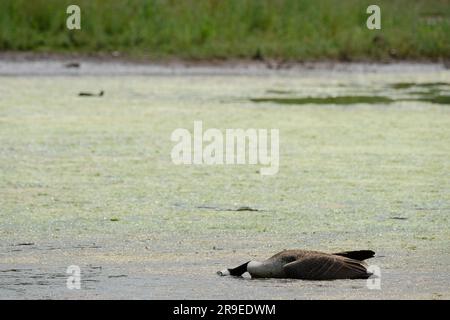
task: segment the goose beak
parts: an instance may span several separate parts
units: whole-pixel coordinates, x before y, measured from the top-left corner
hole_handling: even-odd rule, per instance
[[[219,271],[216,273],[220,276],[226,276],[230,275],[230,273],[228,269],[224,269],[224,270]]]

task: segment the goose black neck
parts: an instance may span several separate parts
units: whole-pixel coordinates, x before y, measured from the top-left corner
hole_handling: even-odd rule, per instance
[[[247,262],[239,266],[232,269],[228,269],[228,270],[232,276],[240,276],[247,271],[247,266],[250,261]]]

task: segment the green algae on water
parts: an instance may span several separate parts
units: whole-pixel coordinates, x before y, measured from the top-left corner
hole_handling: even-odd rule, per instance
[[[403,82],[399,83],[395,83],[391,85],[392,88],[397,89],[408,89],[414,87],[431,88],[439,86],[450,86],[450,83],[443,82],[439,82],[419,83],[414,83],[406,82]]]
[[[396,101],[390,98],[382,96],[338,96],[336,97],[315,97],[293,98],[268,97],[266,98],[251,98],[250,101],[258,103],[263,103],[268,102],[280,104],[291,104],[295,105],[306,104],[336,104],[340,105],[355,104],[359,104],[363,103],[367,104],[386,103],[391,103]]]
[[[439,96],[429,97],[423,97],[417,100],[421,101],[428,102],[429,102],[437,104],[450,104],[450,96],[448,95],[437,95]]]

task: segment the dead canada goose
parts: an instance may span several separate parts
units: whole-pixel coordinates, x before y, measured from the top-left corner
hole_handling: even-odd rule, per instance
[[[369,250],[349,251],[330,254],[316,251],[296,250],[285,250],[276,254],[263,262],[254,261],[250,261],[232,269],[226,269],[218,272],[219,275],[224,276],[228,275],[239,276],[248,271],[253,278],[288,278],[310,280],[358,279],[366,279],[372,275],[367,270],[367,264],[362,261],[368,259],[374,256],[375,252]]]
[[[81,92],[80,91],[79,96],[83,96],[87,97],[87,96],[91,97],[95,96],[100,97],[104,95],[104,91],[102,89],[98,94],[89,92]]]

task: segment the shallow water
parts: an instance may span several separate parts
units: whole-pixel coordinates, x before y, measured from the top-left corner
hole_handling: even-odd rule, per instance
[[[426,83],[440,84],[432,94],[449,95],[450,71],[436,65],[348,66],[344,67],[288,70],[152,67],[117,65],[96,66],[88,73],[83,62],[80,70],[66,70],[60,62],[1,63],[0,68],[0,238],[0,298],[87,299],[114,298],[151,299],[176,298],[333,299],[337,298],[400,299],[450,299],[450,237],[448,216],[450,208],[450,105],[408,100],[415,91],[428,90]],[[280,172],[274,176],[260,176],[260,165],[221,166],[175,166],[171,161],[171,132],[177,128],[193,129],[194,120],[202,120],[204,128],[276,128],[280,130]],[[373,249],[378,255],[368,262],[381,267],[381,290],[368,290],[365,280],[314,282],[295,280],[253,280],[216,276],[215,271],[253,259],[263,259],[285,248],[305,248],[332,252],[355,249]],[[386,96],[395,101],[390,103],[320,104],[281,104],[274,102],[254,103],[250,99],[276,96],[283,98],[350,96]],[[77,264],[81,269],[81,290],[66,289],[66,268]],[[104,97],[78,97],[79,91],[97,92],[105,90]],[[236,210],[248,206],[259,211]]]

